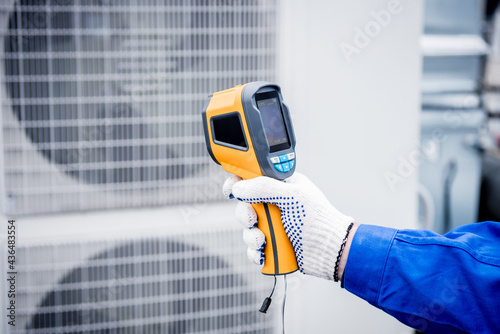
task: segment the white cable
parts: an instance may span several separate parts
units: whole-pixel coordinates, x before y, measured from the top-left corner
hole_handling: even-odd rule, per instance
[[[284,320],[285,310],[286,294],[287,290],[287,282],[286,275],[284,275],[284,294],[282,304],[282,315],[281,313],[282,321],[282,334],[285,334],[285,324]]]

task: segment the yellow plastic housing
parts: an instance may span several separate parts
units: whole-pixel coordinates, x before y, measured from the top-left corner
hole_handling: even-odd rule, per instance
[[[214,93],[206,109],[206,121],[209,141],[212,153],[215,158],[227,172],[231,173],[245,179],[255,178],[263,175],[257,159],[243,109],[241,98],[245,85],[239,85],[230,89]],[[296,271],[298,267],[294,250],[292,245],[285,232],[281,219],[281,212],[277,206],[270,204],[257,203],[252,205],[258,216],[258,223],[257,227],[263,232],[266,238],[266,245],[264,249],[265,259],[262,273],[268,275],[281,275],[290,273]],[[215,143],[210,121],[212,117],[235,112],[239,112],[242,123],[244,133],[248,147],[246,151],[240,150]]]

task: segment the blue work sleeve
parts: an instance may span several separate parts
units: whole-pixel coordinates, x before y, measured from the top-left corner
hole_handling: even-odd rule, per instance
[[[459,227],[444,235],[424,230],[402,230],[370,225],[360,225],[353,239],[343,277],[343,286],[349,291],[396,318],[403,323],[426,333],[500,333],[500,222],[484,222]]]

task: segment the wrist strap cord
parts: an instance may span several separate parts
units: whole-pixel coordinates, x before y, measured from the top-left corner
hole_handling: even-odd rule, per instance
[[[272,301],[272,299],[271,298],[274,292],[276,285],[277,278],[274,275],[274,283],[273,288],[269,296],[265,298],[265,299],[262,304],[260,310],[259,308],[259,312],[263,313],[267,313],[267,311]]]
[[[281,317],[282,330],[282,334],[285,334],[285,325],[284,321],[285,313],[286,295],[287,291],[287,275],[283,275],[284,283],[284,294],[282,302]],[[267,313],[267,311],[270,305],[272,300],[272,296],[275,290],[277,279],[275,274],[274,279],[274,283],[273,288],[269,296],[265,298],[264,303],[263,301],[261,308],[258,310],[262,313]]]
[[[337,256],[335,263],[334,272],[333,277],[335,282],[337,282],[339,281],[338,272],[341,256],[342,256],[344,248],[346,244],[350,231],[352,228],[354,224],[354,222],[351,222],[348,227],[344,238],[341,244],[340,249]]]

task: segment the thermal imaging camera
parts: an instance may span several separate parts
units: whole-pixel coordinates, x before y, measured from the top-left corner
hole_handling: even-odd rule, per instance
[[[293,174],[296,165],[295,144],[295,137],[289,111],[283,100],[280,87],[268,82],[260,81],[237,86],[223,91],[217,92],[207,98],[202,114],[205,137],[208,151],[213,160],[220,165],[228,172],[239,176],[243,179],[249,179],[261,176],[266,176],[281,180],[289,177]],[[296,271],[298,267],[293,247],[284,230],[281,220],[281,212],[277,206],[264,203],[252,204],[258,216],[258,228],[262,230],[266,237],[266,245],[264,249],[265,259],[262,273],[270,275],[283,275]]]

